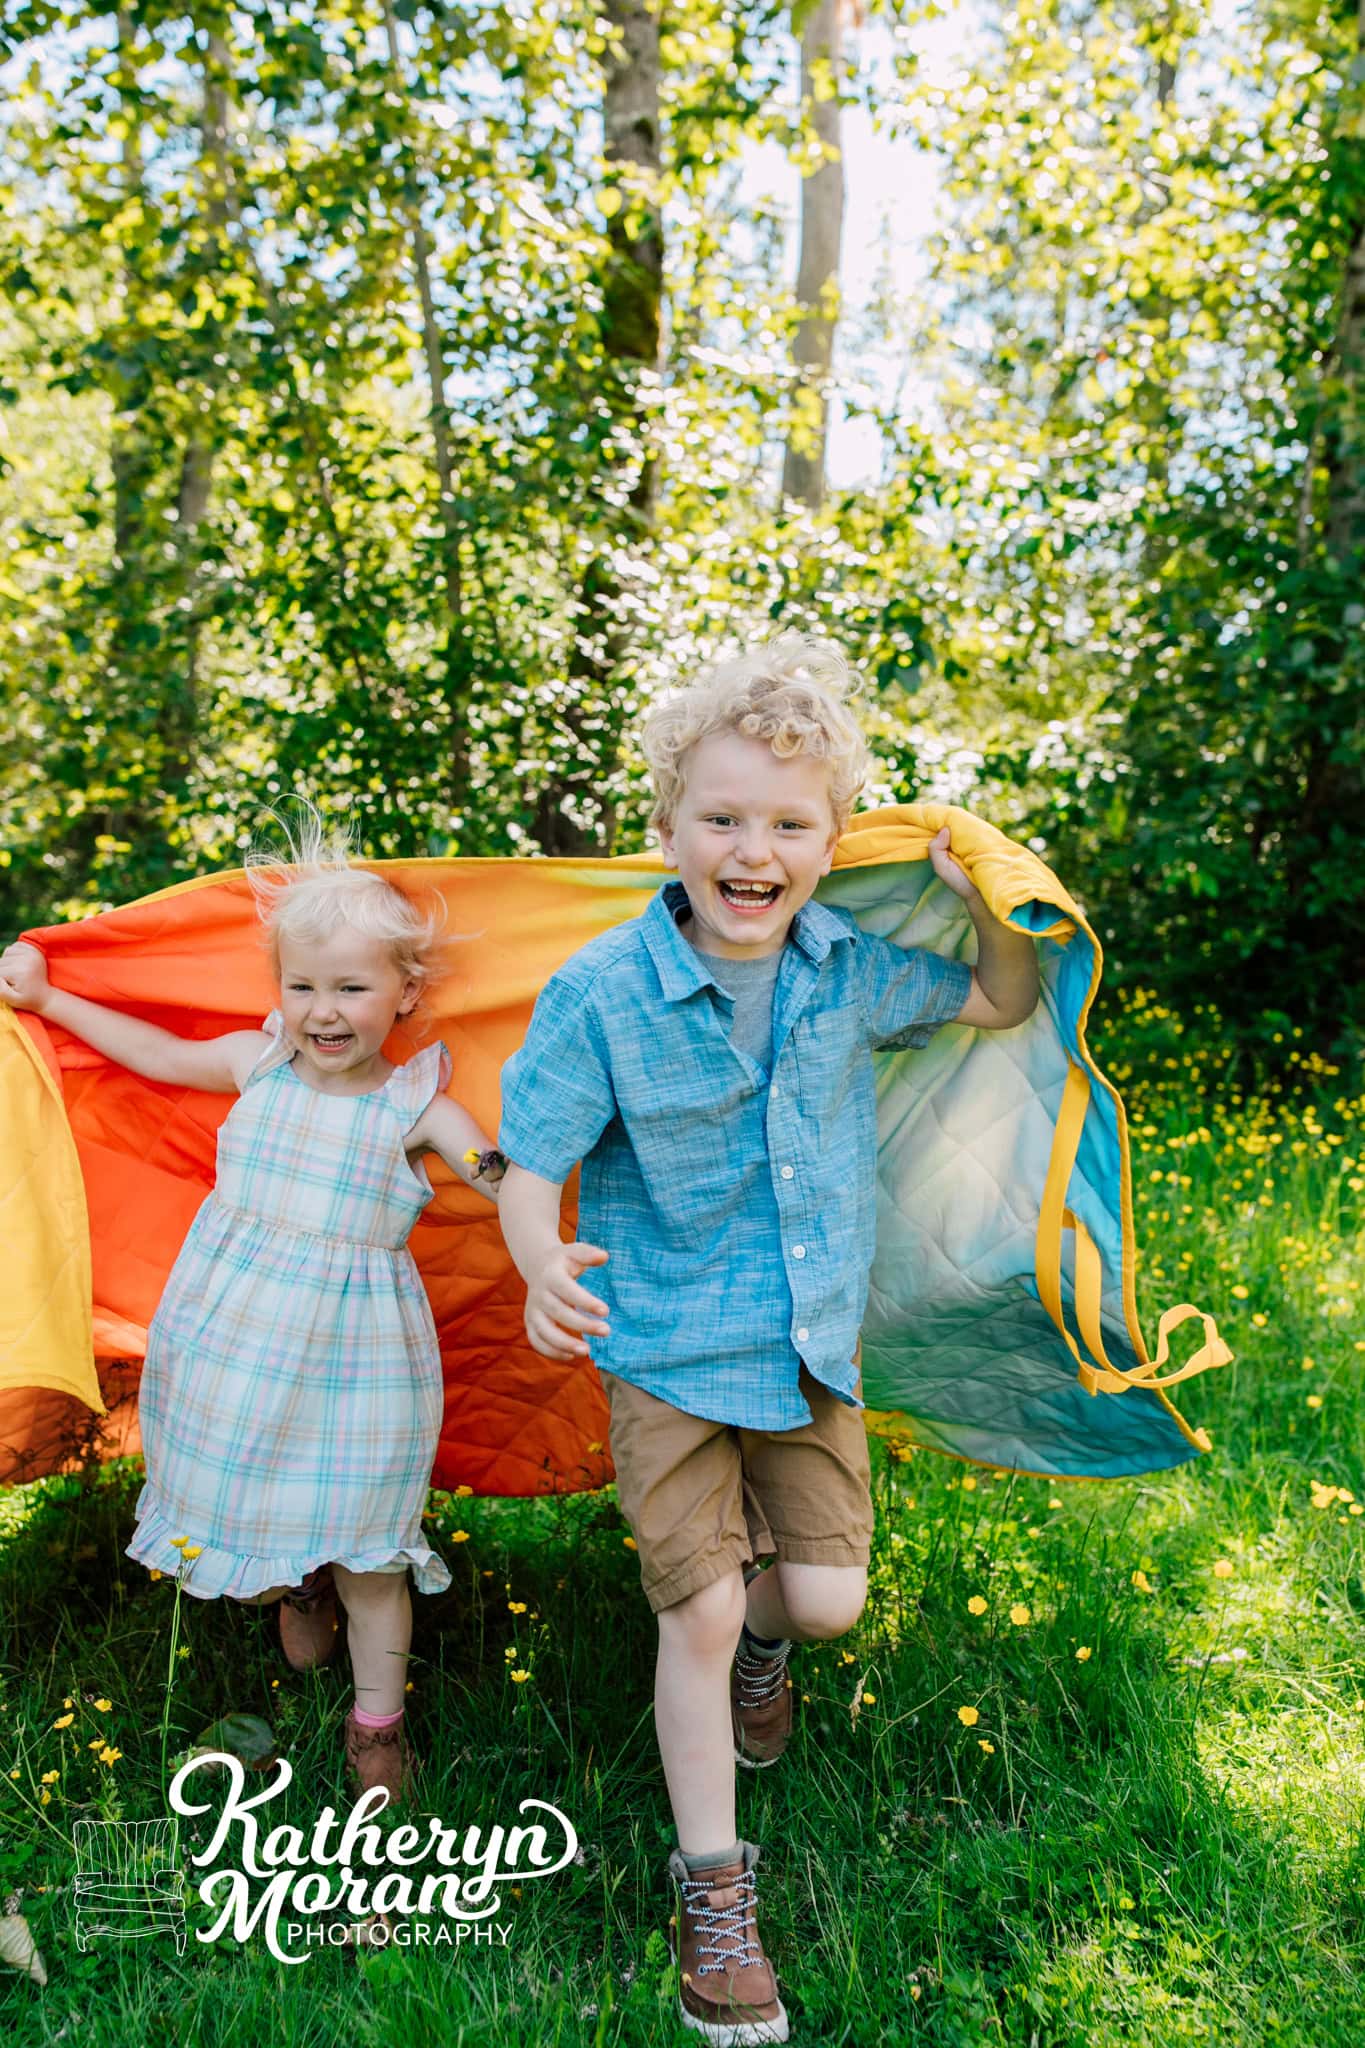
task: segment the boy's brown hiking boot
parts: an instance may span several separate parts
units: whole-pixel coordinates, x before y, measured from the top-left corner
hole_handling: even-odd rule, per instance
[[[779,1759],[787,1745],[793,1726],[793,1689],[787,1666],[792,1644],[784,1642],[774,1654],[765,1656],[752,1647],[747,1633],[741,1635],[731,1671],[731,1716],[736,1760],[742,1766],[755,1769],[769,1767]]]
[[[279,1602],[279,1626],[281,1645],[286,1660],[294,1670],[303,1671],[319,1668],[330,1661],[337,1649],[339,1620],[334,1581],[330,1565],[322,1565],[308,1575],[301,1586],[286,1591]]]
[[[757,1928],[755,1867],[760,1851],[751,1844],[743,1843],[741,1860],[691,1872],[678,1849],[668,1859],[676,1893],[676,1909],[671,1928],[673,1954],[679,1970],[679,1996],[684,2025],[704,2036],[716,2048],[760,2048],[788,2040],[788,2019],[777,1992],[776,1977],[763,1949]]]

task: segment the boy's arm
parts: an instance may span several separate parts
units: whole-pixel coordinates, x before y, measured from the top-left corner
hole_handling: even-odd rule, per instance
[[[606,1263],[608,1252],[584,1243],[565,1244],[560,1237],[560,1203],[562,1183],[555,1183],[509,1162],[499,1199],[499,1218],[506,1245],[527,1286],[526,1330],[533,1347],[543,1355],[562,1358],[590,1355],[582,1333],[608,1335],[607,1306],[577,1283],[579,1275],[588,1267]]]
[[[953,1021],[982,1029],[1008,1029],[1023,1023],[1033,1012],[1038,1002],[1040,983],[1035,941],[1028,934],[1014,930],[995,918],[965,872],[949,852],[949,833],[945,827],[930,844],[929,855],[937,877],[966,903],[978,936],[978,962],[972,973],[970,993]]]
[[[538,997],[525,1043],[502,1070],[503,1107],[498,1143],[509,1162],[498,1203],[506,1246],[527,1285],[526,1328],[533,1347],[544,1355],[566,1359],[589,1355],[584,1334],[607,1335],[607,1306],[577,1284],[584,1268],[606,1263],[607,1251],[585,1243],[564,1244],[560,1236],[560,1194],[570,1172],[595,1146],[616,1112],[607,1042],[597,1017],[591,979],[571,966],[550,979]]]
[[[0,953],[0,997],[59,1025],[122,1067],[152,1081],[225,1094],[240,1089],[270,1042],[262,1031],[232,1031],[207,1040],[187,1039],[117,1010],[51,987],[42,950],[20,941]]]

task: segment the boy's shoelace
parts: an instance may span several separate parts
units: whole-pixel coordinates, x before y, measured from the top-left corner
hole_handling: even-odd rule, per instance
[[[700,1957],[714,1957],[718,1960],[699,1962],[698,1974],[715,1973],[764,1961],[757,1942],[755,1877],[753,1871],[742,1871],[724,1883],[735,1891],[734,1901],[728,1906],[712,1906],[706,1895],[717,1887],[705,1878],[682,1880],[683,1908],[699,1934],[697,1952]]]
[[[746,1709],[757,1709],[771,1704],[785,1688],[788,1650],[770,1659],[756,1658],[742,1649],[737,1652],[735,1662],[739,1707]]]

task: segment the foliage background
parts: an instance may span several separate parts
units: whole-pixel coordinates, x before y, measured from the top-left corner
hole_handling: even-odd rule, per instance
[[[238,857],[266,802],[299,787],[352,814],[373,853],[628,850],[642,841],[643,793],[630,726],[652,693],[716,653],[787,623],[837,635],[868,673],[881,800],[948,795],[1033,842],[1089,901],[1118,970],[1187,1008],[1216,985],[1232,1033],[1266,1047],[1292,1017],[1330,1051],[1361,1024],[1359,861],[1365,814],[1365,42],[1347,0],[980,1],[952,79],[930,80],[916,49],[936,9],[883,0],[872,14],[759,0],[681,0],[662,17],[636,0],[455,0],[96,6],[6,0],[0,285],[0,927],[78,915]],[[803,214],[838,153],[838,111],[855,102],[942,162],[941,228],[923,289],[882,295],[856,335],[841,321],[837,251],[814,300],[792,292],[793,224],[753,201],[747,152],[776,141],[803,170]],[[781,490],[840,398],[879,414],[882,474],[856,491]],[[910,400],[854,374],[872,344]],[[800,346],[823,318],[833,369]],[[896,54],[873,72],[859,54],[874,34]]]

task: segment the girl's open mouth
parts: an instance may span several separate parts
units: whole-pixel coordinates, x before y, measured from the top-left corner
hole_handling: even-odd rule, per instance
[[[719,893],[728,906],[739,911],[756,912],[772,907],[781,893],[781,885],[776,883],[759,883],[721,880],[718,884]]]
[[[352,1034],[323,1035],[313,1034],[313,1044],[321,1050],[336,1050],[348,1045],[352,1042]]]

